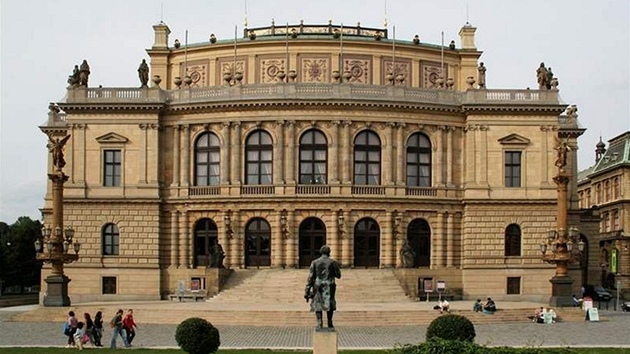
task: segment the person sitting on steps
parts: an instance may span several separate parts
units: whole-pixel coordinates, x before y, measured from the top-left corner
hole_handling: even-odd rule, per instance
[[[496,313],[496,306],[494,301],[489,297],[488,297],[486,302],[483,307],[483,312],[487,314],[494,314],[495,311]]]
[[[439,309],[440,309],[440,313],[442,313],[445,311],[448,313],[450,313],[450,306],[449,302],[445,299],[440,299],[438,303]]]
[[[473,311],[476,312],[482,312],[482,308],[481,299],[477,299],[475,303],[473,305]]]

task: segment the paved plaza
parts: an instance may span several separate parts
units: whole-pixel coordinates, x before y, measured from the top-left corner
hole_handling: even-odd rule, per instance
[[[476,342],[483,345],[498,346],[519,346],[630,347],[630,336],[627,331],[630,326],[630,313],[607,311],[603,310],[599,313],[606,320],[599,322],[576,322],[558,323],[550,325],[536,324],[525,320],[515,323],[479,324],[475,326],[477,334]],[[220,331],[222,349],[255,348],[310,349],[313,327],[265,327],[243,326],[217,326]],[[35,306],[0,308],[0,347],[13,346],[64,346],[67,338],[62,335],[62,322],[16,322],[10,320],[13,315],[20,312],[32,310]],[[426,326],[416,326],[380,327],[376,323],[374,327],[338,327],[340,349],[388,349],[400,344],[417,343],[425,339]],[[142,318],[137,318],[139,328],[133,344],[137,347],[177,348],[174,336],[176,325],[142,324]],[[102,344],[108,346],[112,330],[106,328]]]

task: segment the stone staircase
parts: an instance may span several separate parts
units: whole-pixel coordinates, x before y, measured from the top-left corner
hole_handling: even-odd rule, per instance
[[[272,326],[313,326],[316,318],[302,296],[309,270],[245,269],[235,271],[227,282],[223,291],[214,297],[205,301],[155,301],[149,302],[76,304],[69,308],[42,308],[17,314],[12,319],[18,321],[41,321],[62,322],[66,320],[67,312],[71,310],[78,314],[88,312],[93,315],[97,311],[103,311],[105,320],[109,320],[118,308],[133,308],[136,321],[140,323],[165,323],[176,324],[189,317],[202,317],[215,325]],[[342,269],[342,277],[337,284],[337,311],[335,315],[335,326],[390,326],[427,325],[441,314],[433,308],[434,302],[417,302],[406,298],[398,281],[391,270],[375,269]],[[471,312],[472,301],[456,301],[451,303],[452,312],[466,316],[474,323],[528,322],[527,318],[539,304],[528,303],[498,304],[499,310],[492,315]],[[584,321],[584,311],[572,309],[555,309],[562,322]]]

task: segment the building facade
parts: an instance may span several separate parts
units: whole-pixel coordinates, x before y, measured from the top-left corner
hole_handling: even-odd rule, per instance
[[[595,165],[579,173],[578,188],[579,208],[587,210],[592,210],[597,217],[598,225],[597,234],[598,252],[592,262],[599,267],[593,277],[593,284],[601,284],[614,289],[619,285],[624,297],[630,296],[630,233],[630,197],[627,193],[630,189],[630,131],[608,140],[608,148],[601,140],[596,147]]]
[[[485,69],[480,69],[480,52],[475,45],[475,28],[468,24],[460,29],[460,47],[388,39],[387,29],[304,25],[247,29],[242,38],[183,45],[177,41],[170,46],[169,27],[162,23],[154,26],[155,42],[147,52],[150,58],[151,87],[115,88],[70,85],[66,99],[52,106],[45,132],[71,136],[66,147],[66,174],[70,176],[64,191],[64,224],[74,226],[76,239],[82,243],[79,261],[66,267],[73,301],[160,299],[183,283],[186,288],[204,288],[218,243],[225,252],[224,266],[235,269],[257,267],[288,268],[307,267],[322,244],[328,244],[343,267],[413,268],[413,277],[445,281],[449,290],[468,299],[488,295],[500,299],[547,301],[553,267],[541,261],[540,243],[555,224],[557,193],[554,182],[557,138],[566,140],[571,148],[566,169],[576,176],[577,137],[583,132],[558,98],[558,88],[495,90],[485,87]],[[589,263],[571,267],[577,290],[589,273]],[[576,177],[568,184],[572,210],[578,211]],[[45,222],[51,218],[50,185],[43,210]],[[404,265],[401,252],[407,242],[414,262]],[[579,212],[570,217],[571,224],[580,228]],[[582,236],[588,243],[594,235],[583,232]]]

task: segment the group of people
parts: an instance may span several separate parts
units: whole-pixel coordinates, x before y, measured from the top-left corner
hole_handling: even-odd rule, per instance
[[[68,337],[67,348],[75,347],[82,351],[84,345],[88,343],[95,347],[102,347],[102,338],[104,332],[102,311],[98,311],[93,319],[89,313],[84,313],[84,320],[80,321],[76,316],[74,311],[68,311],[68,319],[64,325],[64,329],[63,333]],[[116,349],[117,337],[120,336],[125,347],[131,347],[134,338],[137,325],[134,320],[132,309],[128,309],[126,313],[120,308],[109,322],[109,327],[113,330],[110,346],[111,349]]]
[[[548,324],[555,323],[557,315],[555,311],[551,308],[547,307],[547,308],[541,306],[540,308],[536,308],[534,315],[532,318],[532,321],[538,323],[546,323]]]
[[[497,310],[495,302],[489,297],[488,297],[486,302],[482,305],[481,299],[476,299],[475,303],[473,305],[473,311],[476,312],[482,312],[488,314],[494,314]]]

